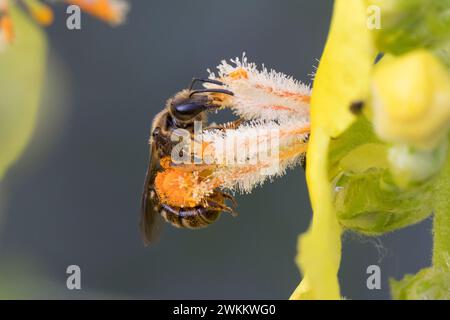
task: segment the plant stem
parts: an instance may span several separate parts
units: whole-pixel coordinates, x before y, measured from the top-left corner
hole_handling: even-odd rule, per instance
[[[433,238],[434,245],[433,252],[433,267],[445,271],[450,269],[450,156],[448,156],[447,161],[443,169],[443,171],[440,175],[437,182],[434,198],[434,215]]]

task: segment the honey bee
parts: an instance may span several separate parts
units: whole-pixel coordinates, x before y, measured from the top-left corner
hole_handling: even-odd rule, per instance
[[[235,214],[234,210],[224,203],[228,198],[235,208],[236,203],[233,197],[217,188],[210,190],[206,190],[204,195],[193,197],[189,186],[194,186],[202,182],[204,173],[212,169],[207,167],[203,169],[198,165],[172,165],[170,158],[173,147],[177,142],[172,141],[171,136],[174,130],[181,128],[187,130],[192,136],[194,132],[194,121],[200,121],[205,127],[207,123],[207,111],[223,107],[223,97],[234,95],[231,91],[221,88],[215,88],[192,90],[195,82],[206,82],[219,86],[223,86],[222,82],[215,80],[194,78],[189,88],[181,91],[168,100],[164,109],[155,116],[151,127],[150,148],[150,158],[145,180],[141,206],[141,219],[140,226],[143,239],[146,245],[152,242],[158,237],[162,219],[177,227],[192,228],[199,228],[207,226],[217,220],[222,212],[229,212]]]

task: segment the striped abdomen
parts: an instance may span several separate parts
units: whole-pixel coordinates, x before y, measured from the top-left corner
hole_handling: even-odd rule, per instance
[[[200,228],[205,227],[217,220],[221,212],[217,210],[205,208],[206,207],[199,206],[187,208],[182,208],[165,204],[160,202],[158,196],[154,190],[150,191],[150,196],[151,200],[154,205],[154,210],[158,212],[167,222],[171,223],[174,227],[196,228]]]
[[[160,206],[161,208],[159,212],[164,219],[176,227],[195,228],[200,228],[205,227],[217,220],[220,214],[220,211],[214,210],[210,210],[204,207],[184,208],[178,208],[170,206],[166,204],[161,204]]]

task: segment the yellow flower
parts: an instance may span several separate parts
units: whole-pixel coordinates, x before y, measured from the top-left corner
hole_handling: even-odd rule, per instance
[[[381,234],[422,220],[433,211],[435,215],[433,264],[432,268],[394,283],[393,292],[395,298],[440,298],[448,296],[448,258],[450,250],[448,244],[449,209],[448,194],[450,165],[447,149],[448,134],[450,126],[450,79],[448,71],[448,42],[450,35],[447,16],[450,1],[430,0],[425,3],[419,0],[336,0],[329,35],[313,86],[311,102],[311,134],[307,154],[307,180],[314,213],[310,229],[299,238],[297,263],[305,277],[290,299],[340,299],[338,276],[341,253],[341,234],[343,226],[367,234]],[[371,31],[367,24],[366,10],[370,4],[376,4],[389,14],[384,16],[384,29]],[[377,49],[387,53],[380,63],[374,64]],[[355,122],[355,114],[362,105],[365,113]],[[439,16],[436,22],[433,15]]]
[[[311,135],[307,155],[307,180],[313,211],[313,219],[309,230],[299,238],[297,262],[304,276],[300,285],[292,295],[290,299],[337,299],[341,298],[337,276],[341,255],[341,231],[332,202],[331,186],[328,177],[328,154],[330,139],[339,135],[354,121],[354,116],[350,111],[350,107],[354,102],[365,100],[368,93],[370,75],[375,55],[375,51],[371,38],[370,31],[366,25],[366,9],[365,2],[361,0],[336,0],[329,35],[314,81],[311,103]]]

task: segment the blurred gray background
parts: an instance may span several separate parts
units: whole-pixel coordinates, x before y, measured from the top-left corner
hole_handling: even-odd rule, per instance
[[[179,230],[167,225],[159,243],[153,247],[144,247],[140,238],[138,226],[141,191],[148,158],[147,139],[152,118],[163,106],[168,97],[186,86],[193,76],[207,76],[206,69],[215,67],[221,60],[240,56],[244,50],[249,59],[308,82],[325,43],[333,1],[268,0],[224,1],[197,0],[189,1],[131,1],[131,10],[125,25],[113,28],[83,13],[81,31],[68,31],[65,26],[65,5],[56,6],[54,24],[46,30],[51,45],[48,90],[62,89],[59,100],[43,104],[38,129],[30,147],[2,183],[2,223],[0,227],[0,276],[3,298],[58,298],[243,299],[287,299],[302,278],[294,262],[297,236],[308,228],[311,214],[303,170],[299,168],[248,195],[238,197],[240,215],[236,219],[224,214],[218,222],[203,230]],[[348,234],[344,236],[343,256],[340,277],[343,295],[351,299],[376,299],[389,298],[388,278],[415,272],[429,263],[431,252],[431,224],[428,220],[421,224],[377,239]],[[383,281],[381,290],[369,291],[366,286],[366,267],[372,264],[380,264]],[[78,264],[82,271],[82,291],[66,290],[66,266]]]

